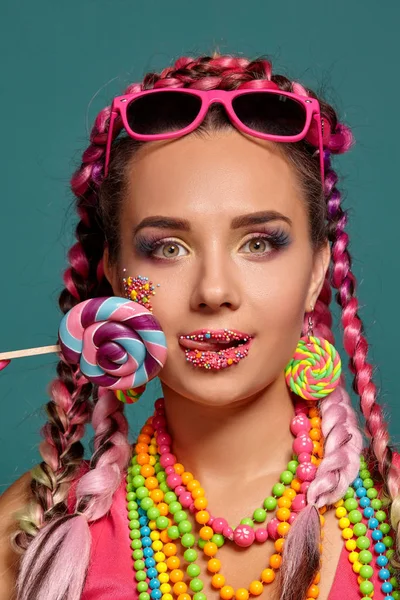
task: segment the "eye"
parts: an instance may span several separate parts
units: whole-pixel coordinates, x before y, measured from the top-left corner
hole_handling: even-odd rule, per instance
[[[186,250],[182,245],[174,241],[164,241],[159,243],[152,253],[154,257],[161,258],[175,258],[186,255],[184,254],[180,254],[179,251],[181,249]]]
[[[266,236],[258,236],[251,239],[242,246],[243,248],[249,245],[250,253],[257,254],[263,254],[271,245]]]

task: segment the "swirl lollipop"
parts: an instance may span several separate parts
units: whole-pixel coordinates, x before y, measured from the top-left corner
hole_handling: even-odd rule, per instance
[[[341,361],[339,355],[334,346],[324,339],[311,336],[302,338],[299,341],[294,355],[285,370],[286,383],[291,390],[304,399],[309,400],[316,400],[323,399],[336,388],[340,381],[341,369]]]
[[[164,365],[167,353],[165,336],[159,323],[149,310],[134,302],[120,297],[104,297],[86,300],[73,307],[62,319],[59,330],[59,343],[65,358],[70,364],[78,364],[83,375],[92,382],[112,390],[125,390],[142,386],[155,377]]]

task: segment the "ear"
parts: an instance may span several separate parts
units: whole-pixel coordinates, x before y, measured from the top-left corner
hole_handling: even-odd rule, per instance
[[[327,239],[325,243],[314,255],[312,274],[305,308],[305,312],[311,312],[315,305],[321,291],[330,262],[331,254],[330,244]]]
[[[111,286],[115,295],[120,295],[119,283],[119,279],[117,270],[117,266],[111,265],[108,244],[106,244],[104,249],[103,256],[103,264],[104,274]]]

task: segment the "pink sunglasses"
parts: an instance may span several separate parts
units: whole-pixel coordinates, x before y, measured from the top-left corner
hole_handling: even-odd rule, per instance
[[[105,176],[107,176],[115,122],[117,118],[121,118],[124,129],[132,138],[143,141],[153,141],[177,138],[185,135],[196,129],[204,119],[211,104],[217,102],[221,103],[233,125],[243,132],[262,139],[278,142],[297,142],[308,136],[318,142],[322,185],[324,181],[323,122],[321,118],[319,103],[316,99],[282,91],[271,81],[269,89],[252,90],[248,89],[229,91],[217,89],[206,91],[184,88],[153,89],[114,98],[112,107],[106,147],[105,166]],[[171,123],[171,130],[166,129],[166,123]]]

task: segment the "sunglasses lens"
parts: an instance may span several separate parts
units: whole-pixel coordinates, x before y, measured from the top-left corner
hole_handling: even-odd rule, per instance
[[[246,126],[255,131],[262,133],[285,137],[294,136],[300,134],[304,129],[306,121],[306,111],[302,104],[286,95],[257,92],[240,95],[233,99],[232,106],[239,120]]]
[[[160,133],[176,131],[184,128],[191,124],[198,115],[201,107],[201,99],[197,96],[179,91],[159,91],[156,93],[151,93],[140,97],[130,102],[126,112],[128,124],[133,132],[143,135],[155,135]]]

